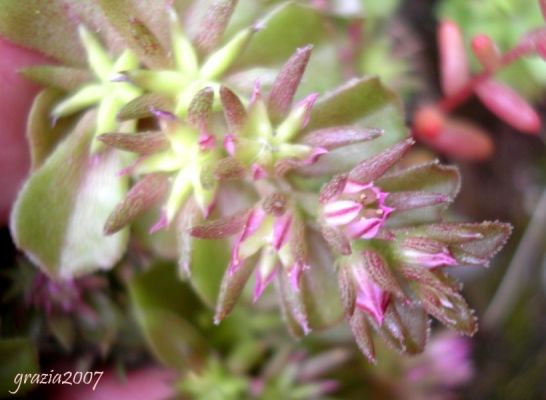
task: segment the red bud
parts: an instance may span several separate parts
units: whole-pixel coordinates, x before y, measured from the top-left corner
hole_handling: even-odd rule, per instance
[[[415,114],[413,128],[415,136],[419,139],[426,141],[436,138],[441,132],[444,126],[445,118],[444,114],[437,108],[433,106],[424,106],[419,108]]]
[[[493,40],[486,35],[481,34],[474,37],[472,41],[472,49],[474,54],[482,66],[488,70],[493,71],[497,69],[501,63],[501,55],[497,46]]]
[[[431,107],[418,110],[414,124],[414,135],[422,141],[436,150],[449,156],[457,159],[471,161],[479,161],[487,159],[492,155],[494,148],[493,142],[487,133],[478,127],[470,123],[457,120],[449,120],[438,110]]]

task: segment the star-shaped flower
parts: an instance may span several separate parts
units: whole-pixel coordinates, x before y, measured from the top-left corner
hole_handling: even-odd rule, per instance
[[[80,38],[86,51],[88,64],[96,81],[85,84],[54,107],[51,114],[54,119],[70,115],[92,106],[97,106],[97,117],[95,131],[95,136],[107,132],[115,131],[118,126],[116,116],[123,106],[138,96],[142,92],[136,86],[125,82],[113,82],[114,78],[122,71],[137,68],[139,62],[135,54],[130,50],[125,50],[117,59],[113,60],[94,35],[81,25],[79,29]],[[98,151],[102,145],[99,141],[93,140],[91,147],[92,152]]]
[[[209,214],[214,204],[217,182],[214,176],[215,165],[219,157],[215,144],[215,138],[209,127],[213,98],[213,88],[207,87],[198,92],[190,104],[187,119],[181,120],[172,113],[160,110],[153,110],[159,123],[161,131],[151,131],[128,134],[114,133],[101,135],[100,140],[111,146],[140,154],[140,159],[121,172],[122,174],[131,173],[136,176],[145,175],[129,192],[126,198],[113,211],[105,225],[105,233],[110,234],[122,228],[143,211],[167,196],[160,219],[150,230],[154,232],[167,226],[172,222],[189,196],[193,196],[205,217]]]
[[[137,69],[125,71],[116,78],[121,81],[129,81],[148,91],[174,97],[176,101],[174,112],[178,117],[185,117],[191,102],[196,93],[205,87],[210,87],[217,90],[220,85],[218,80],[229,68],[242,52],[252,35],[256,31],[255,27],[244,29],[238,33],[222,47],[213,52],[208,51],[208,56],[201,59],[198,50],[185,33],[178,15],[173,9],[168,9],[172,53],[174,64],[174,69],[166,70],[151,70]],[[223,31],[224,26],[215,26],[210,28]],[[222,22],[227,25],[227,20]]]

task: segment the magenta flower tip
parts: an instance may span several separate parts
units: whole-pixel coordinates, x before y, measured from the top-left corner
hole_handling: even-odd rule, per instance
[[[152,234],[157,232],[167,227],[169,222],[166,214],[164,210],[162,210],[160,217],[156,223],[150,228],[149,233]]]

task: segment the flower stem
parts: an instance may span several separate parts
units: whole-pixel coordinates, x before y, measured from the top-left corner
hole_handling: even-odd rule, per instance
[[[480,72],[472,77],[461,89],[454,94],[441,100],[437,106],[445,112],[449,112],[456,108],[466,101],[474,92],[476,87],[481,83],[487,80],[497,73],[498,71],[523,57],[534,53],[533,49],[523,43],[520,43],[503,54],[498,65],[495,69],[489,69],[485,68]]]
[[[525,232],[513,257],[502,281],[487,309],[484,315],[483,324],[486,329],[493,329],[499,326],[509,314],[523,285],[524,281],[529,279],[529,273],[528,269],[532,266],[534,261],[543,249],[543,242],[546,235],[546,188],[545,188],[538,202]]]

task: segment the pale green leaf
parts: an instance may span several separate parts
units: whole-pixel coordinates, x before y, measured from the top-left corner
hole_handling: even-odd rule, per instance
[[[123,197],[127,189],[127,179],[118,177],[116,173],[124,166],[120,154],[116,152],[105,152],[93,156],[89,155],[89,146],[93,136],[95,112],[88,112],[64,141],[58,145],[46,161],[29,177],[19,194],[13,209],[11,220],[11,229],[15,243],[26,255],[46,273],[53,278],[70,278],[101,269],[110,269],[123,255],[127,242],[127,230],[108,237],[103,236],[103,226],[110,212]]]

